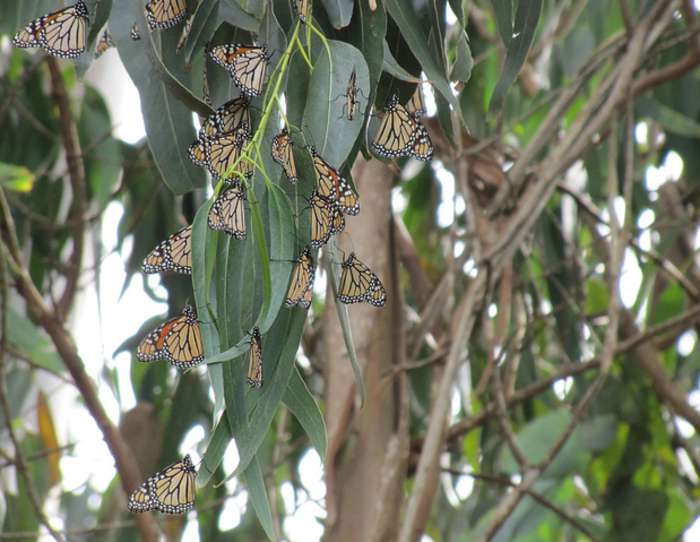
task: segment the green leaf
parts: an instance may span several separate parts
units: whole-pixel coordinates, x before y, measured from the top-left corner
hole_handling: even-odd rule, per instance
[[[322,459],[326,457],[327,439],[326,429],[323,417],[316,402],[300,374],[298,369],[294,368],[292,372],[288,387],[284,396],[283,401],[298,421],[308,436],[312,444]]]
[[[8,0],[3,2],[3,15],[0,19],[0,33],[5,33],[13,35],[18,31],[23,28],[32,20],[57,9],[55,1],[51,0]]]
[[[388,43],[384,40],[383,46],[384,50],[384,60],[383,69],[396,78],[404,81],[416,83],[420,81],[420,79],[410,73],[400,66],[398,62],[394,57],[389,47]]]
[[[78,124],[78,130],[84,158],[85,171],[92,198],[96,200],[101,210],[109,203],[113,190],[118,182],[121,171],[122,158],[120,145],[111,135],[111,128],[112,124],[107,106],[100,95],[92,87],[87,87],[80,118]]]
[[[408,45],[411,51],[419,61],[423,70],[433,85],[452,106],[455,112],[459,115],[462,122],[464,122],[457,98],[454,95],[447,79],[443,59],[437,56],[431,49],[426,39],[425,33],[420,25],[417,15],[410,2],[402,2],[398,0],[386,0],[385,4],[389,13],[399,28],[402,36]]]
[[[44,332],[24,316],[15,311],[11,306],[8,310],[7,330],[9,345],[21,355],[39,366],[58,373],[63,373],[65,369],[51,342]]]
[[[353,121],[348,121],[344,116],[343,108],[344,104],[342,97],[345,93],[352,69],[356,69],[357,85],[367,96],[370,87],[368,67],[361,52],[353,46],[340,41],[328,40],[328,47],[320,50],[319,57],[315,62],[309,85],[309,89],[305,107],[303,125],[308,138],[322,157],[335,167],[339,167],[348,156],[360,134],[364,119],[362,115],[356,115]]]
[[[661,102],[653,98],[647,96],[643,96],[638,99],[637,106],[640,114],[648,116],[655,120],[665,129],[681,136],[696,138],[700,138],[700,123],[678,111],[661,103]]]
[[[157,166],[164,180],[173,192],[180,194],[190,191],[194,188],[205,186],[205,170],[194,165],[187,156],[187,148],[196,136],[192,120],[192,113],[183,102],[184,99],[190,107],[206,114],[210,109],[190,93],[186,86],[177,81],[162,62],[158,52],[161,40],[168,44],[163,49],[167,55],[175,55],[175,46],[179,34],[173,30],[157,33],[148,32],[142,6],[135,2],[117,2],[113,8],[109,23],[111,32],[122,60],[139,93],[148,142]],[[134,21],[141,27],[142,40],[133,41],[129,35]]]
[[[8,164],[0,162],[0,185],[6,189],[19,192],[31,192],[35,180],[35,176],[29,169],[23,166]]]
[[[203,0],[197,7],[194,13],[189,35],[184,48],[185,63],[189,65],[192,61],[193,55],[203,49],[205,45],[214,33],[219,23],[218,15],[219,5],[219,0]]]
[[[353,0],[321,0],[330,21],[334,28],[339,29],[347,26],[350,22],[353,11]]]
[[[457,52],[455,61],[452,67],[450,78],[454,81],[466,82],[470,79],[474,61],[472,55],[468,39],[466,32],[462,31],[457,41]]]
[[[219,17],[234,26],[253,33],[257,33],[260,26],[260,21],[262,20],[263,12],[259,5],[265,3],[260,0],[252,0],[251,5],[247,2],[239,2],[235,0],[221,0],[219,7]]]
[[[520,0],[516,14],[510,42],[506,43],[506,57],[501,75],[492,96],[489,108],[492,113],[500,112],[503,106],[507,92],[519,73],[526,59],[535,34],[542,6],[542,0]]]
[[[615,436],[615,418],[611,415],[596,416],[578,425],[561,450],[542,476],[542,480],[560,479],[573,473],[578,473],[590,460],[592,452],[597,452],[605,448]],[[571,413],[563,407],[541,415],[528,424],[516,434],[516,441],[532,465],[541,462],[571,421]],[[504,472],[513,473],[518,472],[518,467],[509,449],[504,447],[499,455],[498,465]]]
[[[512,40],[513,36],[513,0],[492,0],[492,4],[494,9],[494,13],[498,29],[505,47],[508,47]]]
[[[276,540],[274,524],[268,496],[266,488],[262,469],[258,458],[254,458],[247,469],[242,474],[242,478],[245,484],[251,500],[251,503],[262,526],[266,534],[270,540]]]

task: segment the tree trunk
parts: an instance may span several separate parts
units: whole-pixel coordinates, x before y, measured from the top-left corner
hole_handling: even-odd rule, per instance
[[[347,253],[351,250],[379,276],[387,290],[387,303],[382,309],[366,304],[349,306],[351,327],[359,362],[362,366],[367,395],[365,404],[359,408],[355,382],[343,339],[330,286],[323,331],[323,344],[325,364],[327,419],[329,442],[326,460],[328,521],[325,538],[334,542],[395,540],[401,507],[408,450],[407,416],[408,402],[405,375],[394,368],[404,362],[404,328],[401,310],[402,302],[398,285],[398,260],[392,222],[391,199],[392,174],[384,164],[376,160],[369,162],[359,158],[353,169],[353,178],[362,197],[360,216],[347,220],[346,233],[339,236],[339,247]]]

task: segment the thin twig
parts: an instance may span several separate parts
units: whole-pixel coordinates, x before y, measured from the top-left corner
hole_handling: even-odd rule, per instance
[[[57,310],[60,317],[65,318],[72,304],[77,290],[77,286],[83,254],[85,230],[83,219],[85,215],[87,196],[85,171],[82,159],[82,153],[77,131],[70,108],[70,104],[58,63],[53,57],[47,55],[46,60],[50,72],[53,94],[59,111],[60,129],[66,153],[70,181],[73,192],[71,218],[75,221],[72,236],[73,247],[69,259],[69,271],[66,275],[66,284],[62,294],[57,304]]]

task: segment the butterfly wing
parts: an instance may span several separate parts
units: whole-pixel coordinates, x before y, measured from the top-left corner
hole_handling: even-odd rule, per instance
[[[297,14],[299,18],[302,23],[306,23],[308,18],[311,14],[311,0],[296,0],[296,4]]]
[[[149,482],[147,481],[131,493],[128,499],[127,506],[128,510],[133,513],[139,513],[149,511],[157,508],[157,504],[152,497],[148,489]]]
[[[286,306],[291,307],[298,305],[304,308],[308,308],[310,304],[310,299],[307,300],[306,295],[312,288],[315,274],[314,263],[310,248],[306,247],[301,254],[296,260],[287,294],[285,301]]]
[[[319,248],[328,242],[331,235],[341,232],[345,226],[345,219],[337,204],[330,199],[322,197],[314,190],[309,201],[311,208],[311,241],[310,243],[313,248]]]
[[[172,320],[172,324],[169,328],[163,339],[163,357],[180,369],[186,369],[197,365],[202,362],[204,358],[203,347],[200,329],[194,309],[190,305],[185,305],[182,315]]]
[[[172,319],[165,322],[146,335],[139,344],[137,350],[137,357],[139,361],[147,362],[165,359],[166,355],[164,348],[164,343],[165,339],[176,319]]]
[[[386,294],[382,284],[378,277],[363,263],[352,254],[342,263],[342,270],[338,292],[338,300],[347,304],[357,303],[367,301],[376,306],[381,306],[385,304]]]
[[[432,141],[424,125],[419,121],[417,121],[416,135],[412,150],[412,156],[417,159],[423,161],[428,161],[432,158],[434,150]]]
[[[264,47],[247,46],[236,44],[227,44],[213,47],[209,51],[210,57],[218,64],[228,71],[237,86],[247,95],[256,96],[261,93],[265,78],[267,67],[271,56]]]
[[[205,141],[206,165],[211,174],[217,178],[226,177],[237,174],[248,177],[252,175],[253,171],[252,165],[247,159],[242,158],[243,152],[243,148],[248,140],[250,133],[246,128],[240,128],[232,132],[227,133]],[[232,170],[235,164],[235,170]]]
[[[327,162],[312,148],[312,153],[317,182],[317,190],[320,195],[336,202],[339,206],[342,212],[353,216],[358,214],[360,210],[359,198],[352,189],[348,181],[334,168]]]
[[[291,137],[290,137],[286,128],[273,138],[271,154],[274,160],[282,166],[287,178],[292,184],[296,184],[298,180],[296,165],[293,153]]]
[[[146,18],[150,29],[165,29],[170,28],[178,24],[185,19],[187,12],[186,0],[150,0],[145,7]]]
[[[387,158],[394,158],[410,154],[416,137],[416,123],[414,119],[404,107],[398,103],[398,98],[395,94],[391,99],[371,147],[379,156]]]
[[[251,333],[248,370],[247,379],[248,384],[253,388],[261,388],[263,384],[263,369],[262,344],[259,330],[256,326]]]
[[[187,274],[191,274],[191,226],[187,226],[163,241],[151,251],[143,261],[142,268],[145,273],[156,273],[171,270],[178,273]]]
[[[133,41],[137,41],[141,39],[139,27],[137,23],[133,23],[132,27],[130,30],[130,37]]]
[[[200,130],[200,138],[202,135],[211,138],[219,134],[233,131],[246,126],[251,126],[251,119],[249,111],[249,99],[244,95],[229,101],[217,108],[215,112],[204,121]]]
[[[421,84],[418,84],[414,93],[408,103],[406,104],[405,108],[407,111],[414,119],[418,119],[424,115],[426,111],[423,95],[421,87]]]
[[[21,48],[42,46],[49,54],[62,58],[75,58],[85,51],[87,39],[87,26],[89,22],[89,14],[87,6],[83,1],[79,0],[76,4],[48,14],[32,21],[15,35],[13,39],[13,44]]]
[[[246,238],[247,232],[244,203],[246,198],[244,188],[238,180],[232,181],[225,181],[226,186],[221,192],[213,204],[208,215],[208,227],[214,230],[221,230],[232,236],[236,239],[241,240]]]
[[[207,152],[206,145],[206,138],[199,138],[191,144],[188,148],[188,155],[192,162],[201,167],[207,167],[207,160],[206,156]]]

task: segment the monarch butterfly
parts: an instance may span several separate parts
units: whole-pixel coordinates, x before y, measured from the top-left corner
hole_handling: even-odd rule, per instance
[[[187,18],[180,37],[176,46],[176,52],[180,52],[186,44],[191,30],[192,23],[194,18],[194,14]]]
[[[237,129],[251,126],[251,119],[249,109],[249,100],[244,94],[239,97],[231,100],[218,107],[202,124],[200,131],[200,137],[203,135],[210,138],[220,134],[233,131]]]
[[[127,505],[130,512],[139,513],[154,510],[169,514],[182,514],[194,507],[196,470],[189,455],[185,455],[183,459],[168,466],[150,477],[129,496]]]
[[[201,334],[195,311],[190,305],[185,305],[182,314],[165,322],[149,333],[143,338],[138,347],[137,354],[139,361],[146,362],[164,359],[181,369],[191,368],[204,360]]]
[[[337,203],[318,194],[315,190],[309,200],[311,207],[311,241],[310,243],[313,248],[319,248],[329,241],[331,235],[338,233],[344,230],[345,224],[345,218]]]
[[[297,305],[305,309],[310,306],[311,294],[315,273],[314,263],[310,247],[306,246],[302,252],[296,260],[286,298],[285,303],[288,308]]]
[[[307,19],[311,14],[311,0],[296,0],[296,5],[297,13],[299,18],[302,23],[306,23]]]
[[[188,226],[175,233],[159,244],[147,255],[142,264],[142,268],[145,273],[156,273],[171,270],[178,273],[191,274],[191,226]]]
[[[262,92],[262,88],[265,80],[266,70],[272,56],[265,47],[248,46],[237,44],[226,44],[212,47],[208,52],[212,60],[228,71],[235,83],[246,95],[257,96]]]
[[[173,27],[182,21],[186,16],[186,0],[150,0],[145,7],[145,12],[150,30],[159,29],[165,29]]]
[[[334,168],[327,162],[316,152],[315,148],[311,147],[310,150],[312,154],[319,194],[336,202],[339,206],[342,212],[353,216],[358,214],[360,210],[360,206],[358,197],[354,192],[346,179],[339,174],[338,170]]]
[[[384,305],[386,300],[386,292],[380,280],[375,273],[370,270],[366,265],[357,259],[352,252],[347,259],[342,263],[342,270],[337,298],[340,301],[347,304],[357,303],[365,301],[375,306],[380,307]]]
[[[292,149],[292,141],[286,128],[284,128],[281,132],[274,137],[271,151],[273,159],[283,167],[286,177],[292,184],[296,184],[298,180],[296,165]]]
[[[398,97],[395,93],[390,100],[376,136],[371,145],[372,149],[380,156],[386,158],[394,158],[411,154],[416,135],[416,122],[414,118],[403,106],[398,103]]]
[[[262,345],[260,332],[258,327],[254,327],[251,333],[250,342],[249,362],[247,378],[248,384],[253,388],[261,388],[263,384],[263,368]]]
[[[76,4],[48,14],[31,21],[24,29],[17,32],[13,39],[13,44],[19,48],[36,47],[42,47],[50,54],[62,58],[76,58],[85,51],[87,39],[87,26],[89,22],[89,13],[86,3],[82,0],[78,0]]]
[[[357,96],[359,88],[357,86],[356,81],[357,75],[354,67],[349,78],[345,94],[341,96],[345,96],[345,102],[343,106],[343,111],[348,121],[352,121],[354,119],[359,103]]]
[[[243,126],[231,132],[224,133],[213,138],[204,138],[204,142],[206,165],[211,174],[218,178],[225,177],[232,173],[231,169],[236,163],[236,172],[241,175],[248,177],[252,176],[254,169],[252,162],[242,157],[243,148],[250,138],[250,132],[248,126]]]
[[[137,23],[133,23],[132,27],[130,30],[130,37],[133,41],[137,41],[141,39],[139,27]]]
[[[114,46],[114,43],[111,35],[108,29],[105,29],[97,43],[95,49],[95,57],[96,59],[103,55],[108,49]]]
[[[230,180],[226,179],[224,182],[225,186],[213,204],[208,214],[208,227],[214,230],[222,230],[236,239],[240,240],[245,239],[247,234],[244,202],[246,198],[243,186],[239,180]]]
[[[426,111],[423,95],[420,83],[417,86],[415,91],[410,100],[406,104],[405,108],[408,112],[414,119],[418,119],[424,115]]]
[[[421,121],[417,121],[415,140],[412,149],[411,156],[422,161],[429,161],[432,157],[434,148],[430,137],[427,130]]]

